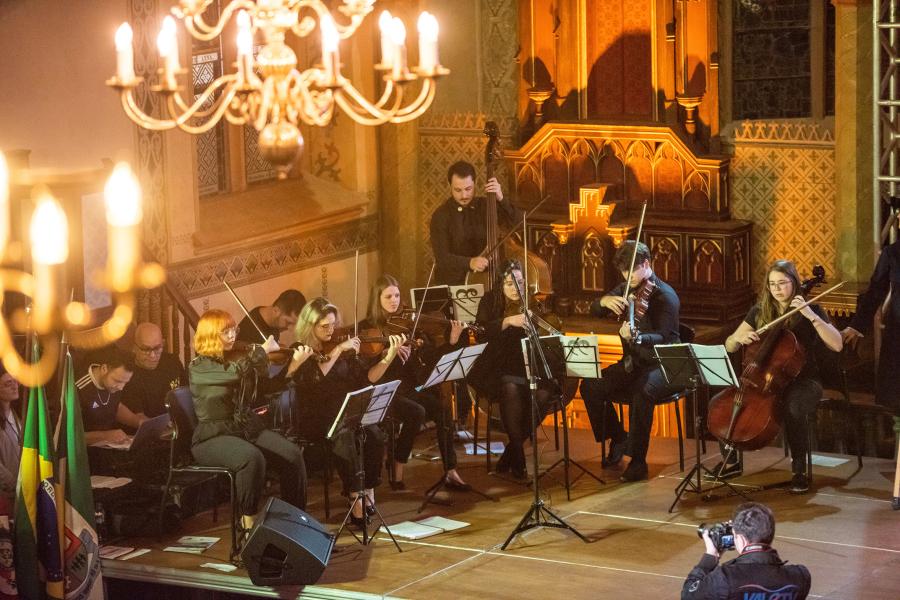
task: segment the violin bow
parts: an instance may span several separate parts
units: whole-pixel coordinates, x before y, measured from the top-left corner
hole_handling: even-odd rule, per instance
[[[635,240],[635,245],[630,265],[628,278],[626,279],[623,297],[627,300],[630,289],[630,283],[633,275],[638,247],[637,244],[640,243],[640,238],[642,231],[643,224],[647,207],[647,202],[645,201],[643,205],[638,228]]]
[[[834,291],[843,286],[846,282],[842,281],[807,301],[789,311],[758,329],[755,333],[758,335],[762,334],[778,323],[790,317],[804,308],[817,301],[822,297]]]
[[[248,319],[259,333],[264,343],[268,339],[251,316],[248,310],[228,283],[223,280],[223,284],[227,290],[232,296]]]
[[[416,311],[416,316],[413,327],[410,333],[410,340],[414,339],[418,324],[423,311],[427,294],[434,272],[436,262],[433,262],[426,284],[422,299]]]
[[[358,293],[359,289],[359,249],[357,248],[355,252],[355,264],[354,287],[354,337],[358,337],[358,301],[359,297]]]

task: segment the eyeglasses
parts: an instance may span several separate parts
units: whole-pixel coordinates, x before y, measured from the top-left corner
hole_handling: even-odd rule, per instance
[[[317,327],[323,330],[332,330],[335,328],[335,324],[333,322],[331,323],[321,323],[317,325]]]
[[[137,345],[136,347],[138,351],[144,354],[152,355],[157,354],[162,354],[164,347],[161,343],[160,345],[149,347]]]
[[[769,289],[780,289],[785,287],[792,283],[790,280],[783,280],[779,281],[772,281],[768,282]]]

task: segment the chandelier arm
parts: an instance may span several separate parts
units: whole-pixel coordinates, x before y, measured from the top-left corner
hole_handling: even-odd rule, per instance
[[[307,84],[308,80],[314,77],[310,72],[315,70],[308,70],[302,74],[298,74],[293,81],[296,85],[292,86],[289,94],[293,104],[298,104],[297,99],[298,93],[300,97],[299,103],[304,109],[299,112],[300,119],[307,124],[315,126],[325,126],[331,121],[334,112],[333,91],[321,92],[331,94],[324,103],[318,102],[318,96],[312,92]],[[318,109],[323,105],[325,106],[325,110]]]
[[[172,117],[177,121],[184,114],[190,114],[189,118],[204,118],[212,114],[218,110],[217,105],[218,101],[214,100],[207,109],[202,106],[221,88],[227,85],[236,85],[237,78],[235,74],[221,76],[212,82],[194,102],[192,105],[188,105],[179,92],[169,93],[174,99],[177,110],[174,112],[170,111]]]
[[[123,89],[121,93],[121,98],[124,110],[129,118],[143,128],[154,131],[164,131],[174,129],[176,125],[175,121],[170,119],[162,120],[152,117],[143,112],[137,105],[135,101],[132,89]]]
[[[299,37],[305,37],[311,33],[316,27],[317,21],[304,18],[299,18],[300,13],[304,8],[315,12],[319,21],[326,16],[331,17],[334,23],[340,39],[347,39],[353,35],[371,10],[371,6],[364,13],[354,14],[350,14],[342,9],[341,12],[350,16],[350,23],[345,25],[337,22],[326,6],[319,0],[297,0],[299,1],[289,3],[289,7],[298,14],[298,22],[292,26],[291,31]]]
[[[220,35],[235,11],[241,9],[245,9],[256,15],[256,4],[249,0],[232,0],[221,13],[218,21],[214,25],[207,24],[202,15],[210,3],[206,3],[196,12],[185,13],[176,7],[172,9],[173,14],[183,20],[186,28],[196,40],[209,41]]]
[[[126,332],[134,316],[135,296],[134,292],[125,292],[117,295],[117,304],[112,315],[101,326],[84,331],[75,331],[67,333],[71,346],[84,349],[93,349],[105,346],[122,337]]]
[[[196,116],[190,113],[185,113],[179,116],[176,121],[177,126],[182,130],[192,134],[202,134],[218,124],[229,105],[236,92],[235,87],[229,87],[223,94],[214,106],[216,106],[215,112],[203,123],[195,126],[187,123]],[[174,100],[170,97],[168,100],[168,108],[171,113],[174,109]]]
[[[16,350],[8,324],[7,319],[0,316],[0,346],[3,350],[0,354],[0,359],[13,377],[25,386],[32,387],[43,384],[55,373],[57,364],[59,338],[54,334],[38,334],[45,352],[37,363],[27,363]],[[0,275],[1,291],[13,291],[18,292],[33,299],[35,285],[33,275],[27,272],[2,269]]]
[[[395,117],[391,119],[391,122],[396,123],[406,122],[413,119],[422,114],[432,102],[436,90],[436,86],[433,79],[429,78],[423,81],[418,97],[412,103],[401,109],[396,113]],[[414,114],[416,115],[410,118]]]
[[[402,105],[404,90],[403,86],[398,86],[394,98],[393,106],[387,109],[383,106],[374,105],[370,102],[354,87],[348,82],[345,86],[339,89],[340,93],[336,94],[336,102],[356,121],[365,125],[378,125],[389,121],[398,111]],[[355,104],[350,102],[343,96],[346,94]],[[373,118],[366,118],[367,113]]]
[[[262,130],[266,123],[271,103],[271,99],[274,94],[274,82],[273,78],[268,78],[264,80],[264,86],[261,92],[261,99],[256,118],[253,123],[254,128],[258,131]]]
[[[364,110],[347,99],[344,94],[339,92],[335,96],[335,103],[349,116],[357,123],[368,126],[376,126],[386,123],[390,120],[391,112],[384,111],[380,111],[373,113]],[[368,117],[369,113],[373,117]]]

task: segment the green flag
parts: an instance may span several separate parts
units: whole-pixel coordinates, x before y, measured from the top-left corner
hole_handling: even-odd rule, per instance
[[[17,500],[15,510],[15,557],[17,581],[20,596],[28,600],[39,600],[43,598],[62,599],[64,593],[63,588],[59,528],[56,507],[57,488],[54,473],[54,456],[49,419],[44,388],[40,386],[28,390],[28,402],[23,433],[23,446],[17,486]]]
[[[65,600],[103,600],[103,588],[100,570],[99,546],[94,517],[94,505],[90,479],[90,472],[82,419],[75,384],[72,356],[67,352],[62,386],[61,409],[57,430],[58,474],[60,485],[58,508],[59,517],[63,522],[63,559],[65,578]]]

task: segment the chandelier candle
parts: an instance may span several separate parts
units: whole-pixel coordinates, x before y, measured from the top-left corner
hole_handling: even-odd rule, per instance
[[[162,72],[163,80],[162,84],[164,89],[169,90],[175,90],[177,86],[175,77],[180,68],[178,56],[178,51],[177,36],[175,28],[175,21],[171,16],[167,16],[163,21],[163,25],[157,38],[157,46],[163,63]]]
[[[133,68],[133,46],[132,48],[133,34],[132,30],[128,23],[122,23],[116,31],[115,38],[116,56],[117,70],[116,74],[120,81],[124,82],[128,82],[134,79],[135,75]]]
[[[337,87],[337,77],[340,71],[339,46],[339,35],[334,22],[330,16],[321,17],[320,25],[322,45],[323,76],[320,84],[326,87]]]
[[[43,334],[50,332],[55,325],[55,309],[58,305],[59,282],[56,280],[61,276],[62,270],[60,266],[68,259],[68,229],[66,215],[57,201],[50,195],[49,190],[42,186],[39,190],[37,204],[31,220],[30,231],[34,281],[32,325],[36,332]]]
[[[381,62],[378,67],[385,70],[391,70],[393,65],[395,52],[391,36],[391,30],[393,18],[390,12],[386,10],[381,13],[379,20],[379,27],[381,34]]]
[[[394,60],[392,66],[392,78],[397,81],[402,81],[408,77],[406,49],[405,41],[406,39],[406,29],[401,19],[394,17],[391,26],[391,41],[394,48]]]
[[[437,42],[438,38],[438,23],[436,18],[431,14],[427,12],[423,12],[419,17],[417,26],[419,34],[419,69],[426,75],[434,72],[439,63]]]
[[[111,290],[121,293],[133,288],[135,272],[140,262],[140,225],[142,218],[141,195],[140,187],[129,166],[123,162],[116,165],[104,189],[104,196],[106,207],[106,216],[108,224],[108,284]]]
[[[236,42],[238,52],[237,65],[237,83],[241,86],[245,85],[253,75],[253,57],[252,53],[253,41],[253,37],[249,15],[246,11],[240,10],[237,16],[237,22],[238,30]]]

